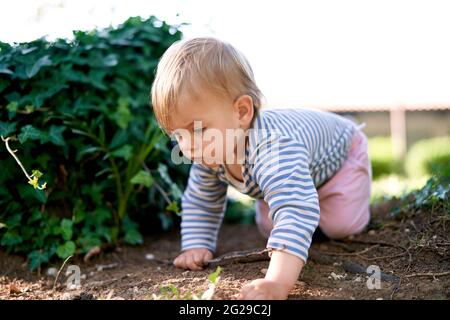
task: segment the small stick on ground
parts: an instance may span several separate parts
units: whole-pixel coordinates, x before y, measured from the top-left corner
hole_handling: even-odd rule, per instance
[[[425,277],[427,276],[436,277],[450,275],[450,271],[446,271],[448,272],[436,273],[416,273],[403,276],[406,278],[417,277]]]
[[[254,250],[236,251],[230,252],[220,256],[207,262],[205,265],[209,267],[214,268],[220,265],[222,266],[227,264],[240,263],[246,263],[260,261],[265,261],[270,260],[268,253],[270,249],[252,249]]]
[[[69,259],[73,257],[73,255],[70,255],[70,256],[66,258],[58,272],[53,285],[53,291],[55,291],[56,284],[59,276],[62,270]]]

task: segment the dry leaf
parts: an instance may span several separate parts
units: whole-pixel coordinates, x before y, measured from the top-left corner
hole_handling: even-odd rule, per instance
[[[10,284],[10,295],[15,294],[21,294],[22,292],[19,287],[14,284]]]

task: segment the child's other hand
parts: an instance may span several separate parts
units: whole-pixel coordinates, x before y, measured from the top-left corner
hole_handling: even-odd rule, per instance
[[[211,251],[205,248],[195,248],[187,250],[182,253],[175,259],[173,263],[176,267],[185,269],[196,270],[202,270],[205,262],[211,260],[213,257]]]
[[[289,289],[277,282],[271,280],[261,279],[256,279],[249,284],[245,286],[241,289],[240,293],[236,295],[236,298],[242,300],[283,300],[287,299],[289,293]]]

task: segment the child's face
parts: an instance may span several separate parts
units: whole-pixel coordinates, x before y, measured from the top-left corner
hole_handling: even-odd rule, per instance
[[[173,136],[177,139],[179,146],[185,157],[197,163],[201,163],[210,167],[215,167],[220,164],[238,164],[236,156],[238,151],[245,152],[245,146],[242,139],[243,135],[248,128],[253,117],[253,105],[251,97],[245,95],[240,97],[234,101],[222,99],[216,95],[209,92],[204,92],[196,99],[185,91],[183,91],[180,97],[179,103],[175,108],[172,118]],[[243,153],[239,153],[239,158]]]

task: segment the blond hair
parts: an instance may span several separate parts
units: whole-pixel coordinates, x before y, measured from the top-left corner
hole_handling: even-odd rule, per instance
[[[264,96],[256,84],[252,68],[244,55],[230,44],[211,37],[199,37],[188,39],[180,40],[171,45],[161,58],[157,67],[156,75],[151,90],[151,102],[155,116],[161,128],[167,135],[171,129],[170,117],[172,108],[177,105],[181,90],[186,86],[190,93],[197,97],[201,94],[195,87],[205,89],[232,101],[245,94],[252,97],[255,115],[262,106]]]

